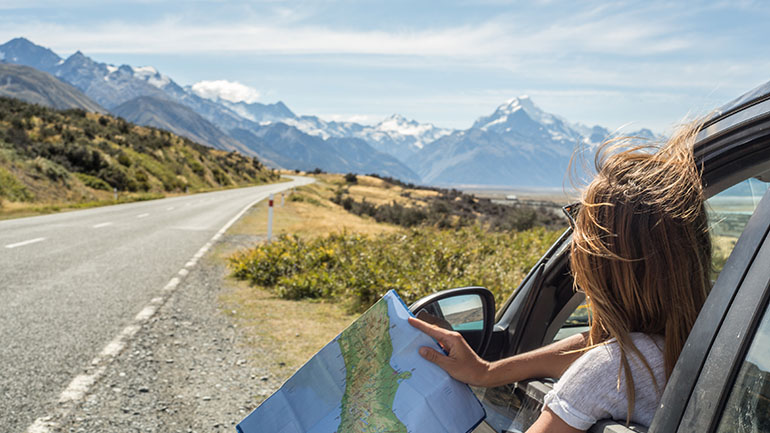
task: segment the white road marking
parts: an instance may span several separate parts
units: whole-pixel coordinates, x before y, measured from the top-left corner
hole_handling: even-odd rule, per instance
[[[166,210],[169,211],[173,210],[175,208],[172,206],[168,207],[167,206]]]
[[[161,295],[152,299],[135,317],[133,323],[125,328],[112,340],[103,349],[92,361],[90,368],[94,369],[89,373],[76,376],[62,393],[59,398],[59,403],[54,410],[55,415],[37,418],[27,429],[25,433],[51,433],[60,429],[60,424],[54,418],[58,420],[64,419],[75,406],[83,400],[91,388],[104,374],[107,368],[148,320],[152,317],[169,298],[182,280],[197,263],[198,259],[203,256],[246,211],[261,201],[267,198],[268,194],[265,195],[249,204],[223,226],[178,272],[179,277],[173,277],[164,288]],[[150,214],[142,214],[146,216]]]
[[[29,240],[11,244],[5,245],[5,249],[6,248],[10,249],[35,243],[44,241],[46,238],[42,237],[41,238],[37,238]]]
[[[99,228],[108,226],[114,224],[111,222],[106,222],[102,223],[96,224],[92,227],[95,228]]]
[[[62,393],[59,398],[59,403],[73,403],[82,399],[93,384],[99,379],[106,369],[106,365],[103,365],[89,374],[83,374],[76,376]]]
[[[136,218],[144,218],[150,215],[149,213],[144,213],[136,216],[138,217]]]
[[[178,277],[173,277],[166,285],[163,289],[165,291],[173,291],[178,285],[181,281],[182,280]]]

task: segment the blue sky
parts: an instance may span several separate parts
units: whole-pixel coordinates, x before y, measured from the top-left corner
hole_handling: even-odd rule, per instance
[[[770,79],[770,3],[757,1],[661,2],[655,0],[614,2],[594,1],[366,1],[173,1],[3,0],[0,4],[0,42],[21,35],[66,57],[79,49],[96,60],[115,64],[152,65],[182,85],[214,80],[237,82],[254,89],[247,93],[261,103],[283,101],[298,114],[315,114],[328,119],[350,119],[373,123],[394,112],[442,127],[465,128],[509,98],[527,94],[542,108],[574,122],[617,128],[628,124],[631,129],[649,127],[662,133],[689,115],[701,114]]]

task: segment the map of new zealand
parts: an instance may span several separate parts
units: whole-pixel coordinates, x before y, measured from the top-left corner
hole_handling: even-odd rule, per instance
[[[486,416],[483,408],[468,386],[453,379],[438,367],[420,357],[417,350],[422,346],[438,346],[435,341],[408,324],[409,311],[394,291],[389,291],[385,296],[315,355],[275,392],[237,426],[240,433],[338,433],[359,432],[384,433],[451,432],[464,433],[473,429]]]

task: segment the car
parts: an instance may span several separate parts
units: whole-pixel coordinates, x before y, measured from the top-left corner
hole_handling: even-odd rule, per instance
[[[770,236],[770,195],[767,191],[770,180],[770,86],[769,82],[737,98],[712,114],[695,140],[694,157],[702,169],[713,248],[714,284],[676,364],[649,429],[612,420],[599,421],[588,431],[609,433],[644,432],[770,432]],[[419,317],[428,313],[460,333],[480,356],[491,361],[528,351],[588,329],[589,314],[583,294],[574,291],[569,268],[569,245],[572,232],[568,229],[536,264],[504,304],[496,311],[492,294],[483,287],[467,287],[445,290],[419,300],[409,307]],[[487,418],[474,432],[518,432],[526,430],[539,415],[544,397],[556,381],[550,378],[539,378],[492,388],[473,388],[486,410]]]

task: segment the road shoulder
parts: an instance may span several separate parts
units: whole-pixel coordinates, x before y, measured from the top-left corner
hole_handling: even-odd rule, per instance
[[[280,386],[282,379],[271,375],[270,364],[275,356],[262,348],[256,334],[241,332],[232,313],[220,300],[223,292],[233,289],[226,280],[227,271],[223,261],[210,252],[189,274],[170,298],[144,326],[109,367],[99,382],[95,384],[86,399],[61,422],[61,431],[70,432],[111,431],[182,432],[230,430],[262,400]],[[259,237],[225,234],[217,245],[220,251],[256,242]]]

